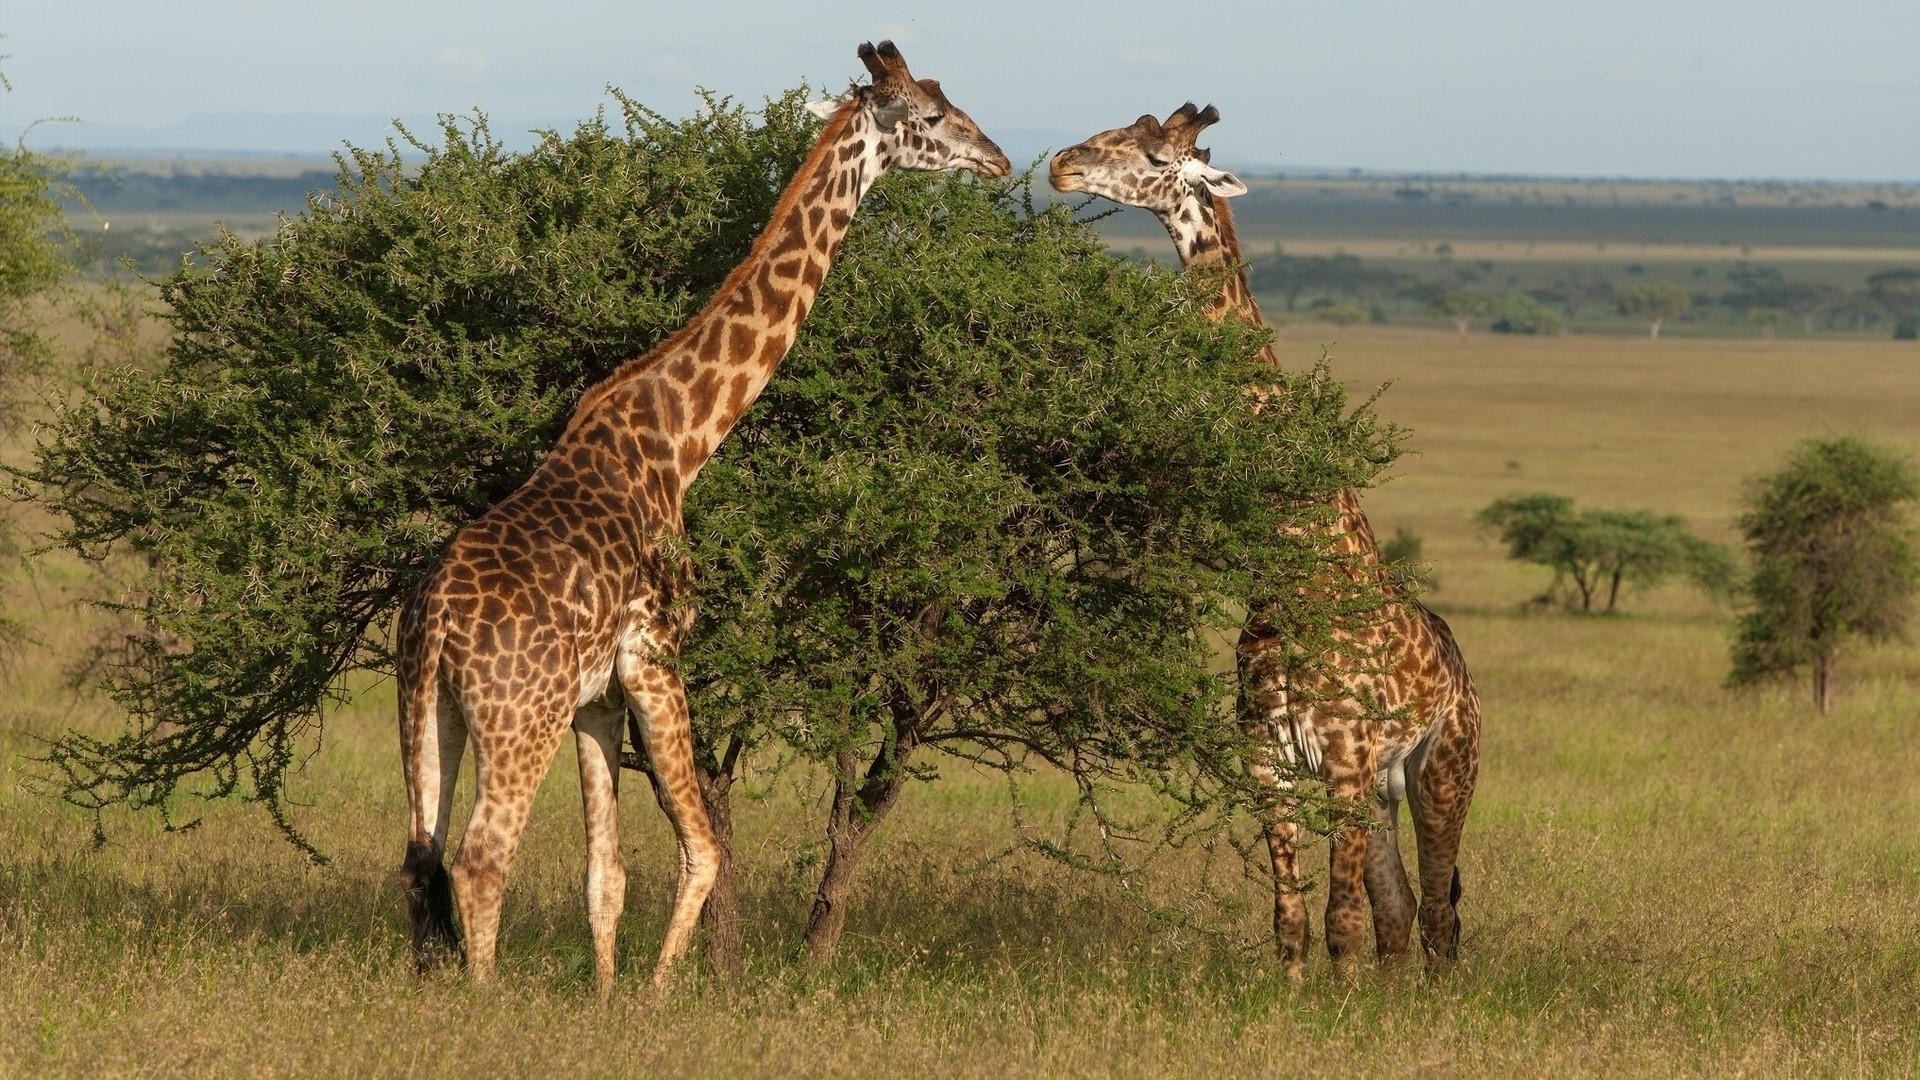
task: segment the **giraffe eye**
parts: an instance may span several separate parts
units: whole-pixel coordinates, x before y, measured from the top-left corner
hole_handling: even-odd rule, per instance
[[[929,127],[937,125],[946,118],[944,113],[936,113],[926,117],[924,121]]]
[[[1150,165],[1157,167],[1164,167],[1169,164],[1169,161],[1151,153],[1145,155]]]

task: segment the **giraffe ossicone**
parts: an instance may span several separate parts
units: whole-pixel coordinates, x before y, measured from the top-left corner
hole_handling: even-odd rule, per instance
[[[1342,971],[1352,972],[1365,936],[1361,892],[1371,903],[1377,952],[1385,961],[1408,951],[1415,899],[1397,848],[1399,801],[1408,801],[1416,833],[1421,887],[1417,906],[1422,940],[1430,966],[1452,959],[1459,943],[1457,851],[1478,771],[1479,697],[1446,621],[1403,591],[1383,570],[1371,526],[1352,490],[1334,497],[1333,542],[1353,567],[1374,577],[1388,601],[1364,626],[1342,632],[1324,667],[1334,673],[1307,685],[1294,685],[1288,643],[1274,628],[1251,618],[1238,647],[1245,721],[1268,755],[1249,769],[1280,793],[1279,810],[1265,827],[1274,876],[1276,948],[1290,978],[1301,978],[1309,937],[1297,855],[1298,826],[1286,819],[1292,766],[1319,774],[1337,797],[1358,801],[1371,797],[1377,836],[1362,828],[1345,828],[1332,836],[1326,922],[1327,947]],[[1207,308],[1209,315],[1264,322],[1250,287],[1227,198],[1247,191],[1240,179],[1212,166],[1210,152],[1194,145],[1200,132],[1220,119],[1217,109],[1187,102],[1162,121],[1150,114],[1061,151],[1050,160],[1050,181],[1061,192],[1092,194],[1151,211],[1163,221],[1186,268],[1224,267],[1220,293]],[[1340,588],[1342,570],[1330,570],[1313,588]],[[1278,363],[1269,345],[1262,359]]]
[[[671,553],[687,488],[767,383],[796,337],[864,193],[886,171],[966,169],[991,177],[1011,172],[1007,157],[931,80],[915,80],[892,42],[857,50],[872,79],[835,104],[811,152],[782,194],[750,252],[693,320],[583,393],[553,450],[524,485],[453,536],[439,563],[404,603],[395,627],[400,733],[410,815],[404,867],[416,964],[428,966],[441,946],[460,947],[452,913],[457,900],[469,973],[479,982],[493,974],[502,895],[535,792],[567,730],[576,732],[588,849],[586,895],[599,990],[606,995],[613,984],[615,931],[626,895],[616,810],[624,720],[630,712],[680,849],[676,896],[652,981],[660,986],[687,945],[717,869],[719,849],[697,784],[685,691],[673,664],[694,615],[683,599],[691,567]],[[471,742],[478,792],[450,875],[442,863],[459,763]]]

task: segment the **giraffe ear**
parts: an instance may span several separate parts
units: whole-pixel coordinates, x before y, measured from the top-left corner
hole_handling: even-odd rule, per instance
[[[809,113],[822,120],[830,120],[842,105],[841,101],[826,99],[806,103],[804,107]]]
[[[1200,170],[1199,181],[1210,193],[1222,197],[1233,197],[1245,194],[1248,190],[1247,186],[1231,173],[1208,166]]]

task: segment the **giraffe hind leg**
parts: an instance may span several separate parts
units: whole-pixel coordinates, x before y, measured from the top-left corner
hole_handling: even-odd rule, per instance
[[[616,932],[625,899],[626,875],[619,847],[618,792],[619,762],[625,706],[616,696],[615,701],[598,700],[576,714],[575,726],[587,845],[585,884],[586,903],[595,952],[597,990],[604,999],[611,993],[614,981]]]
[[[1477,776],[1479,716],[1477,699],[1469,686],[1423,754],[1409,789],[1419,853],[1421,938],[1429,968],[1441,966],[1458,957],[1460,923],[1458,905],[1462,891],[1458,859],[1460,843]]]
[[[476,716],[473,725],[483,733],[476,740],[476,801],[452,867],[452,881],[462,924],[466,932],[468,974],[477,983],[492,978],[505,885],[538,788],[571,721],[571,710],[558,705],[546,707],[525,706],[514,710],[518,716],[503,716],[504,707],[495,706],[493,716]],[[511,764],[510,775],[501,765]]]
[[[1374,820],[1380,826],[1369,839],[1365,873],[1366,892],[1372,912],[1377,954],[1384,964],[1404,959],[1409,950],[1415,914],[1415,898],[1399,850],[1397,826],[1399,802],[1388,793],[1375,801]]]

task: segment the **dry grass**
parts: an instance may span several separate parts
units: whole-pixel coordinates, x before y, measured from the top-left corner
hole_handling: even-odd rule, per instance
[[[1431,599],[1451,618],[1482,687],[1488,719],[1482,781],[1464,855],[1465,960],[1451,974],[1370,973],[1346,987],[1321,968],[1297,991],[1276,980],[1265,955],[1239,956],[1155,926],[1111,884],[1021,856],[971,869],[1010,838],[998,786],[963,769],[915,791],[886,829],[863,878],[844,956],[832,970],[811,975],[790,957],[807,904],[799,888],[822,810],[778,786],[740,808],[751,936],[749,978],[730,990],[691,972],[667,1001],[641,990],[671,888],[662,822],[643,792],[626,807],[631,884],[620,990],[609,1006],[596,1002],[578,881],[583,859],[570,751],[563,751],[541,799],[508,900],[500,983],[481,991],[449,973],[418,981],[407,974],[396,882],[403,813],[386,686],[336,717],[304,780],[302,822],[337,862],[310,867],[248,808],[211,806],[197,831],[167,836],[150,819],[109,818],[113,844],[91,851],[86,817],[24,790],[33,737],[111,719],[59,687],[56,666],[87,633],[60,601],[72,574],[52,565],[28,607],[46,644],[19,675],[0,756],[0,1074],[759,1074],[1097,1075],[1277,1071],[1599,1075],[1888,1073],[1920,1070],[1920,764],[1920,649],[1885,649],[1850,662],[1839,712],[1816,723],[1797,688],[1753,696],[1725,694],[1723,615],[1679,591],[1635,599],[1624,619],[1518,615],[1514,605],[1542,584],[1475,536],[1467,515],[1499,494],[1542,487],[1595,503],[1672,509],[1725,536],[1736,485],[1802,435],[1849,430],[1920,446],[1920,349],[1898,344],[1525,339],[1359,328],[1342,332],[1338,363],[1359,385],[1398,376],[1383,410],[1414,429],[1423,452],[1367,500],[1383,532],[1403,523],[1426,535],[1445,587]],[[1317,327],[1283,331],[1283,353],[1297,362],[1317,351]],[[1155,892],[1178,894],[1194,867],[1176,859],[1156,869]],[[1253,906],[1239,916],[1249,935],[1263,922]]]

